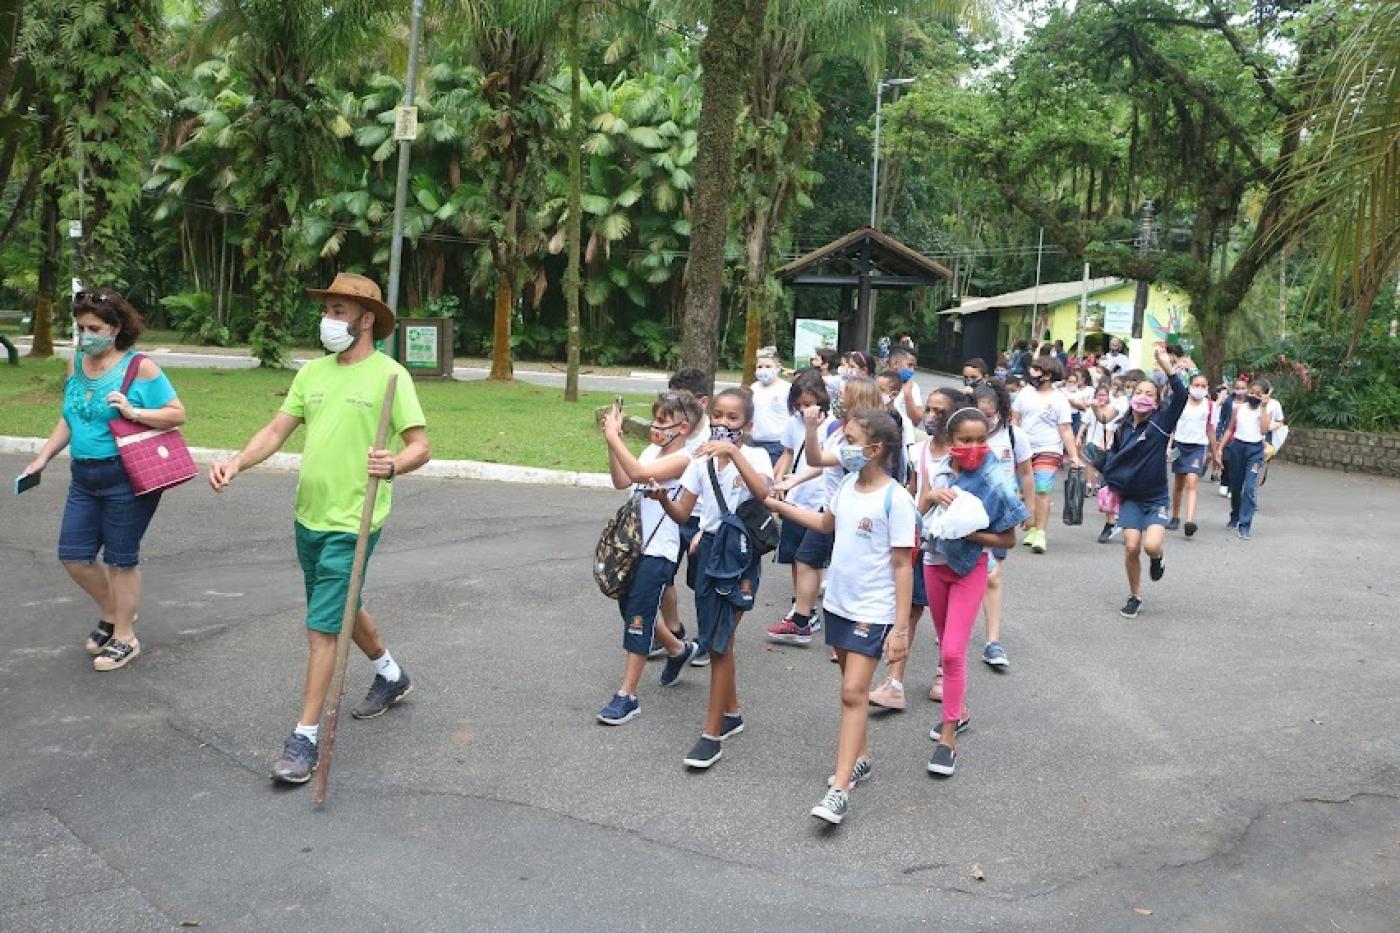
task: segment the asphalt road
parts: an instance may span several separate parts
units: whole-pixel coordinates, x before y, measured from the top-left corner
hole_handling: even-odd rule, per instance
[[[618,497],[611,492],[405,479],[370,573],[366,600],[418,687],[403,705],[373,722],[343,721],[329,807],[313,812],[308,789],[277,790],[266,774],[295,715],[303,658],[301,581],[291,552],[291,477],[247,474],[222,498],[195,484],[168,494],[148,538],[141,657],[123,672],[94,674],[81,644],[94,616],[53,558],[65,483],[62,471],[0,511],[5,643],[0,649],[0,930],[166,930],[188,921],[208,930],[907,930],[1395,930],[1400,912],[1400,645],[1394,548],[1400,483],[1283,465],[1273,468],[1252,544],[1225,535],[1223,500],[1206,495],[1197,540],[1171,539],[1166,579],[1148,586],[1143,614],[1131,623],[1116,615],[1125,593],[1118,547],[1094,544],[1097,527],[1052,526],[1049,555],[1014,554],[1008,565],[1008,675],[972,663],[972,718],[954,779],[938,783],[924,772],[936,706],[922,699],[872,726],[876,775],[856,792],[847,824],[829,831],[808,816],[832,764],[838,703],[835,670],[821,649],[768,648],[756,631],[786,608],[785,573],[766,566],[757,610],[738,640],[740,686],[748,727],[710,773],[686,774],[680,760],[700,730],[707,672],[697,669],[663,692],[652,664],[642,690],[643,716],[619,729],[593,723],[620,674],[619,620],[590,581],[591,544]],[[925,628],[913,649],[911,699],[931,675],[935,647]],[[370,680],[367,663],[352,659],[350,692],[356,698]],[[0,457],[12,476],[24,461]]]
[[[245,354],[227,353],[189,353],[164,351],[153,348],[142,348],[162,366],[177,368],[249,369],[257,367],[256,359]],[[580,373],[580,386],[583,390],[619,393],[645,393],[666,388],[668,375],[641,371],[628,375],[603,375]],[[566,376],[562,371],[541,371],[517,368],[513,377],[518,381],[544,386],[563,388]],[[456,366],[453,371],[453,378],[459,381],[484,380],[490,372],[486,367]],[[945,376],[921,370],[917,378],[922,391],[927,391],[940,385],[954,385],[954,380]],[[55,352],[65,357],[71,354],[70,347],[57,347]],[[288,365],[297,369],[302,362],[293,358]],[[716,388],[724,388],[734,384],[720,381]],[[20,350],[27,353],[28,343],[20,343]]]

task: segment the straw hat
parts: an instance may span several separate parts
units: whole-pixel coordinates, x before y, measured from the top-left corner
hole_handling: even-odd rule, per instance
[[[351,299],[361,304],[373,312],[375,319],[373,330],[373,339],[380,340],[387,338],[395,327],[395,314],[381,299],[381,291],[378,285],[368,277],[346,273],[338,273],[329,287],[324,289],[306,289],[306,294],[314,300],[322,300],[330,296],[338,296]]]

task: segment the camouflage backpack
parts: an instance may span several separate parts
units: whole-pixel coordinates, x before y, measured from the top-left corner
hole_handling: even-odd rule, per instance
[[[649,535],[643,541],[640,496],[632,494],[605,527],[596,545],[593,572],[595,581],[603,595],[614,600],[621,599],[627,591],[634,571],[647,546],[667,517],[663,515]]]

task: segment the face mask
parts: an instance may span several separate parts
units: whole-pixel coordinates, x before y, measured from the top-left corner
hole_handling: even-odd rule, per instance
[[[673,427],[665,430],[659,430],[653,429],[653,435],[660,438],[658,446],[664,447],[672,442],[675,438],[683,433],[679,428]]]
[[[983,444],[966,447],[957,447],[949,449],[949,455],[962,471],[975,471],[980,468],[989,452],[989,447]]]
[[[738,443],[744,433],[742,429],[729,427],[715,424],[710,427],[710,437],[712,441],[724,441],[732,443]]]
[[[844,418],[845,411],[843,398],[839,395],[832,399],[831,408],[831,415],[838,420]]]
[[[1250,396],[1247,400],[1248,405],[1252,408],[1258,408],[1262,403],[1262,398],[1257,396]]]
[[[862,445],[841,445],[838,449],[838,457],[843,468],[849,472],[859,472],[869,461]]]
[[[935,414],[930,414],[925,417],[923,426],[926,433],[933,437],[941,437],[946,427],[946,419],[942,416]]]
[[[892,393],[882,394],[882,400],[886,406],[892,406],[896,397],[896,395]]]
[[[1207,395],[1207,389],[1204,387],[1191,387],[1189,390],[1190,397],[1195,400],[1204,400]]]
[[[988,430],[989,436],[996,433],[1001,428],[1001,420],[999,416],[989,415],[987,417],[989,426]]]
[[[105,335],[93,334],[83,330],[79,335],[78,342],[78,349],[83,353],[89,355],[99,355],[112,348],[115,342],[115,335]]]
[[[1027,382],[1030,386],[1038,388],[1045,380],[1044,376],[1028,375],[1026,379]]]
[[[1130,401],[1130,406],[1134,412],[1145,413],[1154,411],[1158,408],[1158,404],[1156,400],[1148,396],[1134,395]]]
[[[1247,390],[1242,388],[1236,388],[1234,391],[1234,395],[1239,398],[1243,398]]]
[[[900,375],[906,382],[913,378],[915,371],[911,368],[906,368],[898,370]]]
[[[353,345],[358,334],[351,332],[348,322],[323,317],[320,322],[320,339],[325,349],[332,353],[340,353]]]
[[[775,380],[777,374],[775,369],[764,367],[756,370],[756,378],[759,383],[765,386],[772,384]]]
[[[966,377],[962,380],[965,387],[975,387],[980,385],[983,381],[981,378],[975,377]]]

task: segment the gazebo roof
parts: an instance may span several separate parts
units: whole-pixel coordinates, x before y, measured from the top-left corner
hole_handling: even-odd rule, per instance
[[[870,274],[870,287],[904,289],[927,286],[953,277],[951,270],[881,232],[870,227],[861,227],[778,268],[774,274],[786,285],[829,286],[857,286],[862,274]]]

